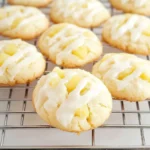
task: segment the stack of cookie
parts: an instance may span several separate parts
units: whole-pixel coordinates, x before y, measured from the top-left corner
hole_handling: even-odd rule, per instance
[[[112,17],[109,12],[100,1],[96,0],[10,0],[7,2],[14,5],[0,8],[0,35],[17,39],[0,41],[0,85],[14,85],[22,83],[27,83],[39,77],[44,73],[46,62],[43,55],[57,65],[67,68],[76,68],[95,61],[100,58],[103,50],[102,44],[97,36],[87,28],[91,28],[99,26],[105,22],[102,34],[103,40],[111,45],[130,53],[146,55],[150,54],[150,46],[149,42],[150,36],[150,20],[144,16],[132,14],[125,14]],[[61,69],[56,67],[48,74],[41,77],[36,86],[33,93],[33,104],[38,114],[49,124],[60,129],[71,132],[81,132],[86,130],[93,129],[104,124],[111,112],[112,108],[112,96],[121,99],[132,101],[141,101],[150,97],[149,91],[150,87],[150,73],[148,69],[150,62],[140,59],[133,55],[121,53],[123,54],[107,54],[98,62],[94,66],[92,71],[93,75],[80,69]],[[149,0],[110,0],[113,6],[124,11],[149,15],[149,11],[150,5]],[[51,3],[50,18],[55,24],[49,27],[50,23],[48,18],[36,7],[43,7]],[[39,37],[36,47],[21,40],[30,40]],[[39,48],[40,52],[36,49]],[[139,8],[137,12],[137,7]]]

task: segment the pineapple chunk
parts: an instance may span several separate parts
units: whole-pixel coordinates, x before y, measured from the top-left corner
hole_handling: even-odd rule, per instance
[[[149,28],[146,28],[143,32],[144,35],[149,36],[150,36],[150,26],[147,27]]]
[[[75,55],[81,59],[83,59],[87,56],[89,52],[88,48],[84,47],[80,47],[77,49],[72,51],[72,54]]]
[[[83,3],[82,8],[88,8],[88,4],[84,4]]]
[[[64,78],[65,77],[64,72],[64,71],[57,67],[56,68],[55,67],[53,71],[57,73],[58,74],[60,78]]]
[[[4,19],[4,18],[0,13],[0,20]]]
[[[2,11],[0,11],[0,20],[4,19],[6,17],[6,13],[5,13]]]
[[[77,116],[81,118],[87,118],[89,115],[89,111],[87,105],[85,105],[81,108],[78,108],[75,113],[75,116]]]
[[[140,78],[149,82],[150,82],[150,75],[149,77],[146,73],[142,73],[140,76]]]
[[[81,79],[82,78],[78,75],[74,75],[76,76],[73,76],[71,80],[67,83],[66,82],[66,86],[68,93],[72,92],[74,90],[80,81]]]
[[[9,57],[9,55],[8,55],[3,52],[1,53],[0,54],[0,66],[2,66],[6,59],[7,60]]]
[[[55,78],[50,81],[50,86],[54,88],[57,86],[60,80],[59,78]]]
[[[26,10],[24,8],[20,8],[20,12],[24,13],[23,12]]]
[[[81,90],[80,95],[84,95],[88,90],[89,92],[90,86],[89,82],[85,87]]]
[[[70,44],[75,41],[73,40],[73,38],[72,40],[70,40],[65,43],[63,43],[62,47],[61,45],[62,49],[64,49]]]
[[[134,72],[135,68],[133,67],[128,69],[127,69],[122,72],[118,75],[118,79],[121,80],[122,80]]]
[[[130,18],[125,18],[127,19],[123,20],[118,24],[117,29],[121,29],[120,28],[127,23]]]
[[[87,31],[83,33],[85,37],[93,37],[93,34],[91,32],[87,32]]]
[[[108,54],[106,55],[101,59],[101,63],[102,63],[108,59],[109,59],[114,55],[112,54]],[[111,63],[113,63],[112,61]]]
[[[23,19],[24,18],[18,18],[14,20],[11,26],[11,29],[13,29],[17,27],[21,22]]]
[[[50,32],[49,33],[49,37],[53,37],[63,29],[66,25],[67,24],[60,24],[62,25],[57,25],[53,26]]]
[[[15,54],[17,52],[17,48],[16,44],[11,44],[7,45],[4,49],[4,52],[9,55],[11,56]]]
[[[75,7],[75,3],[73,3],[69,5],[69,8],[72,9]]]

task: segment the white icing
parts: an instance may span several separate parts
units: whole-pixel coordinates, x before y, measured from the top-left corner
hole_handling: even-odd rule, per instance
[[[65,76],[64,78],[60,80],[58,84],[55,88],[50,86],[50,81],[53,80],[54,77],[58,77],[58,75],[54,72],[51,73],[41,79],[41,80],[45,79],[44,84],[40,89],[36,96],[36,107],[42,107],[40,106],[41,102],[40,102],[45,96],[47,99],[47,100],[43,105],[43,106],[48,113],[52,112],[52,110],[57,109],[56,113],[56,117],[59,122],[65,127],[67,127],[71,122],[74,116],[76,110],[87,104],[97,96],[104,89],[104,85],[100,82],[98,85],[97,80],[94,80],[93,77],[84,75],[83,79],[79,82],[76,88],[66,97],[67,91],[65,84],[66,83],[76,74],[82,73],[80,74],[83,76],[82,72],[78,72],[70,70],[64,70]],[[86,83],[90,83],[91,87],[84,95],[80,95],[80,91],[88,84]],[[60,105],[60,101],[62,103],[58,109],[57,110],[58,105],[57,107],[58,102]],[[59,95],[58,93],[59,91]]]
[[[21,0],[22,1],[18,0],[13,0],[14,2],[14,3],[18,4],[27,5],[31,5],[36,6],[36,2],[37,4],[37,5],[41,3],[44,3],[43,4],[49,1],[47,0],[42,0],[43,1],[41,2],[41,0]]]
[[[99,44],[96,45],[100,45],[99,40],[96,36],[88,37],[84,36],[84,32],[91,32],[89,30],[74,26],[75,25],[67,24],[62,30],[53,37],[46,36],[48,43],[49,49],[49,53],[53,55],[56,55],[56,63],[60,65],[61,65],[66,58],[73,56],[71,52],[81,46],[85,45],[85,46],[89,47],[88,42],[85,41],[89,41],[94,42]],[[73,42],[69,44],[62,51],[62,45],[67,42],[73,40]],[[97,47],[95,50],[94,47],[92,52],[93,52],[97,50]],[[68,34],[69,31],[70,35],[68,36],[65,35]],[[57,40],[58,39],[60,40]]]
[[[80,16],[84,15],[84,19],[88,22],[90,22],[94,19],[93,18],[95,15],[104,11],[106,11],[106,10],[102,4],[100,2],[96,1],[78,0],[56,0],[58,1],[54,2],[54,7],[56,7],[58,11],[57,13],[61,14],[62,15],[66,18],[72,16],[73,18],[77,18],[78,20],[79,16]],[[85,5],[87,5],[87,7],[82,7]]]
[[[57,104],[60,100],[64,100],[64,98],[65,98],[61,92],[58,95],[58,91],[61,85],[58,85],[55,90],[52,90],[52,86],[51,88],[50,83],[51,79],[55,78],[53,77],[57,77],[59,76],[55,73],[52,73],[47,75],[47,81],[46,79],[45,83],[40,89],[36,96],[36,107],[41,107],[40,104],[40,100],[45,97],[49,98],[48,99],[48,100],[46,104],[45,102],[44,107],[46,110],[51,111],[51,108],[57,108]],[[47,110],[47,104],[48,102],[50,105],[50,107]],[[43,80],[41,79],[46,77],[44,76],[37,82],[40,82],[40,80]]]
[[[128,2],[128,0],[122,0],[120,1],[124,4]]]
[[[84,37],[80,36],[82,37],[78,36],[80,37],[76,37],[80,40],[76,40],[73,42],[62,51],[64,52],[60,52],[57,56],[56,61],[58,64],[62,64],[63,59],[68,57],[69,56],[67,55],[72,53],[72,50],[76,49],[84,44]]]
[[[134,80],[138,78],[142,73],[146,71],[149,65],[150,64],[143,63],[143,61],[145,61],[136,57],[129,57],[129,58],[119,55],[115,55],[109,58],[100,65],[99,68],[100,72],[104,72],[104,69],[108,67],[110,62],[114,62],[106,71],[103,75],[102,77],[104,81],[108,81],[106,80],[109,79],[116,80],[116,82],[118,90],[122,90],[123,89],[130,83]],[[137,63],[142,63],[144,64],[142,66],[137,68],[129,75],[122,80],[118,80],[117,78],[119,74],[125,70],[130,68],[134,66],[136,66]]]
[[[12,29],[15,30],[20,30],[20,27],[33,23],[37,22],[35,21],[40,21],[40,19],[45,18],[45,15],[41,13],[38,9],[30,7],[16,6],[6,6],[8,7],[4,7],[2,11],[4,12],[8,12],[6,13],[9,14],[7,17],[1,20],[0,21],[0,27],[1,29],[8,28],[8,30],[11,26],[14,20],[16,20],[18,18],[24,18],[17,27],[18,28]]]
[[[131,40],[132,42],[136,42],[140,37],[145,28],[147,28],[148,24],[143,20],[146,18],[140,17],[140,19],[138,15],[134,15],[128,19],[126,23],[125,23],[118,29],[119,22],[120,20],[117,21],[117,19],[113,26],[111,32],[112,38],[115,40],[119,38],[128,32],[132,33],[131,34]]]
[[[3,27],[5,28],[5,26],[3,26],[7,24],[7,26],[11,26],[14,20],[17,18],[21,17],[21,16],[20,12],[17,12],[12,15],[1,20],[0,21],[0,28],[4,28]]]
[[[135,0],[135,5],[136,7],[140,7],[145,5],[147,0]]]
[[[89,81],[90,81],[88,77],[86,78],[84,78],[77,86],[75,90],[70,93],[67,99],[59,108],[56,113],[56,116],[58,120],[62,123],[62,125],[66,127],[71,121],[73,117],[76,110],[76,109],[80,108],[85,105],[87,104],[95,97],[99,94],[101,90],[100,86],[96,84],[92,84],[92,81],[91,83],[91,87],[89,91],[85,94],[82,96],[80,95],[80,91],[85,87],[88,82]]]
[[[18,26],[19,29],[22,25],[23,26],[29,24],[29,21],[31,23],[35,23],[36,21],[40,21],[38,20],[44,17],[44,15],[42,14],[38,14],[40,15],[34,15],[23,20],[22,21]]]
[[[0,75],[3,75],[6,71],[6,69],[8,74],[9,74],[8,78],[12,81],[14,78],[18,73],[23,68],[31,64],[32,63],[34,63],[40,56],[41,58],[41,54],[37,52],[36,48],[34,46],[27,44],[28,45],[23,45],[24,43],[20,40],[13,40],[11,41],[7,41],[3,42],[3,41],[1,42],[3,46],[1,47],[0,48],[0,53],[3,49],[3,47],[4,47],[8,44],[16,43],[18,46],[19,44],[22,45],[18,47],[18,50],[14,55],[9,57],[0,68]]]
[[[141,7],[145,5],[147,1],[148,0],[133,0],[134,6],[137,7]],[[123,4],[131,2],[131,0],[121,0]]]

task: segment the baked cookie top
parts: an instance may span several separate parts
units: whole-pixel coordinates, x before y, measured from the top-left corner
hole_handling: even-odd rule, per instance
[[[103,124],[110,114],[112,107],[112,99],[110,93],[102,82],[91,74],[85,71],[78,69],[65,69],[61,70],[57,66],[53,71],[48,74],[40,79],[34,90],[33,95],[33,102],[36,110],[39,115],[47,122],[51,125],[60,129],[72,132],[79,132],[90,129],[94,128]]]
[[[150,14],[150,8],[149,10],[150,6],[150,1],[148,0],[110,0],[111,4],[116,8],[124,11],[125,12],[135,13],[143,15],[145,15],[149,16]]]
[[[66,67],[76,67],[81,66],[92,61],[93,61],[99,57],[102,52],[102,46],[99,40],[95,34],[89,30],[87,29],[81,28],[71,24],[65,23],[60,24],[52,25],[48,30],[43,33],[38,42],[38,46],[42,53],[46,55],[49,59],[58,65],[60,65]]]
[[[148,0],[120,0],[122,4],[133,3],[134,6],[138,8],[138,7],[142,7],[146,6],[146,4],[150,1]]]
[[[110,91],[114,97],[121,98],[131,101],[137,101],[144,100],[148,98],[150,98],[150,91],[149,93],[150,87],[150,71],[149,66],[150,68],[150,62],[146,60],[144,60],[134,55],[122,53],[118,54],[112,53],[108,54],[106,54],[99,62],[94,65],[93,70],[93,74],[95,75],[103,81]]]
[[[8,40],[0,41],[0,86],[1,84],[12,85],[16,83],[16,82],[21,83],[26,83],[26,82],[31,80],[31,81],[37,77],[42,74],[45,68],[45,61],[43,57],[37,50],[34,46],[23,41],[19,39],[15,39],[17,40]],[[24,71],[28,71],[25,73],[24,75]],[[32,64],[37,64],[37,66],[35,65]],[[28,75],[26,76],[26,74],[30,74]],[[38,64],[41,63],[41,65]],[[37,67],[42,67],[40,68]],[[34,77],[33,75],[34,73]],[[30,77],[31,75],[31,79]]]
[[[45,15],[39,10],[38,9],[33,7],[17,6],[8,6],[0,8],[0,34],[2,34],[2,35],[14,38],[29,39],[35,38],[37,36],[43,32],[49,26],[49,22]]]
[[[146,17],[139,15],[128,14],[124,14],[122,15],[118,15],[114,16],[108,20],[104,26],[102,34],[104,40],[110,44],[123,50],[129,52],[133,53],[146,55],[150,54],[150,42],[149,44],[150,36],[150,19]]]
[[[39,7],[43,7],[49,4],[52,0],[7,0],[9,4],[20,5],[30,6]]]
[[[102,3],[97,0],[53,0],[51,6],[50,16],[53,22],[58,23],[66,22],[75,24],[82,27],[93,27],[98,26],[103,22],[107,20],[110,16],[110,15],[108,11],[103,5]]]

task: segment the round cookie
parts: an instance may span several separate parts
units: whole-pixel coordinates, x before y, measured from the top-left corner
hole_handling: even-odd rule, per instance
[[[38,9],[33,7],[17,6],[8,6],[0,8],[0,35],[7,36],[11,38],[19,38],[23,39],[28,40],[32,39],[38,36],[48,28],[49,24],[49,22],[45,15],[39,10]]]
[[[119,54],[112,53],[104,55],[104,56],[101,60],[94,65],[93,70],[93,74],[103,81],[111,93],[113,97],[114,97],[121,100],[123,99],[129,101],[133,101],[133,102],[137,101],[141,101],[150,98],[150,71],[149,66],[150,68],[150,62],[146,60],[140,58],[136,56],[131,54],[121,53]]]
[[[121,15],[118,15],[114,16],[108,20],[104,26],[102,33],[102,36],[103,40],[109,44],[122,50],[131,53],[145,55],[149,55],[150,53],[150,19],[146,17],[140,15],[132,14],[125,14]]]
[[[53,25],[47,30],[43,33],[38,42],[38,46],[41,51],[44,55],[48,57],[48,59],[55,63],[64,67],[78,67],[82,66],[99,58],[99,57],[102,52],[102,46],[99,40],[95,34],[91,31],[90,30],[78,27],[72,24],[64,23],[60,24]]]
[[[103,125],[110,115],[112,108],[112,99],[110,93],[102,82],[91,74],[85,71],[78,69],[66,69],[62,70],[56,67],[53,71],[46,75],[41,78],[35,88],[33,94],[33,103],[37,113],[43,119],[52,126],[66,131],[80,133],[80,132],[96,128],[97,127]]]
[[[115,8],[123,11],[127,13],[135,13],[143,15],[150,16],[150,1],[148,0],[110,0],[111,3],[114,8],[115,6]]]
[[[35,7],[44,7],[48,5],[52,0],[7,0],[9,4],[18,5],[32,6]]]
[[[108,11],[103,5],[102,3],[97,0],[54,0],[51,5],[50,16],[51,20],[56,23],[68,22],[69,23],[75,24],[81,27],[85,27],[87,28],[94,27],[98,26],[108,19],[110,17],[110,13]]]
[[[29,82],[36,79],[38,77],[42,75],[45,69],[46,62],[41,53],[39,53],[35,47],[36,46],[34,46],[23,41],[19,39],[15,39],[17,40],[8,40],[0,41],[0,85],[11,85],[28,83]]]

